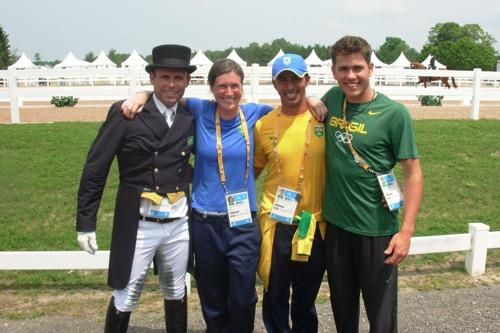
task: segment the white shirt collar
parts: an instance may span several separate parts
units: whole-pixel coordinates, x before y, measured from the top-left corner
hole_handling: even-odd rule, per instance
[[[155,104],[159,111],[163,114],[165,114],[165,112],[169,113],[171,112],[175,112],[178,106],[178,102],[173,105],[172,107],[168,107],[161,102],[159,98],[158,99],[154,93],[153,95],[153,99]]]
[[[172,114],[176,115],[175,114],[176,110],[178,106],[178,102],[173,105],[172,107],[168,107],[161,102],[159,98],[154,94],[153,95],[153,99],[156,106],[160,112],[160,113],[164,115],[166,119],[169,126],[173,125],[172,124],[169,119],[172,119]]]

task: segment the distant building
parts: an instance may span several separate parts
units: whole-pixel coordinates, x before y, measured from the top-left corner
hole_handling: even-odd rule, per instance
[[[497,72],[500,72],[500,60],[497,60],[497,64],[496,69]]]

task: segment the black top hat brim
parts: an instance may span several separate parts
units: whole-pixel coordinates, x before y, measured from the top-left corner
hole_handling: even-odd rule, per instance
[[[183,69],[187,70],[190,75],[192,73],[198,68],[194,65],[190,65],[186,66],[183,64],[177,64],[174,62],[169,62],[167,61],[161,64],[150,64],[145,67],[146,72],[150,73],[155,70],[161,68]]]

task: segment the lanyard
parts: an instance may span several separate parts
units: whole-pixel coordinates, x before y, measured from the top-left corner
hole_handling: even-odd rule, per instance
[[[226,193],[228,193],[226,185],[226,180],[223,162],[222,141],[222,137],[219,110],[217,106],[215,116],[216,138],[216,144],[218,164],[219,171],[221,182],[223,186]],[[247,183],[249,171],[250,163],[250,138],[248,130],[248,126],[244,115],[240,107],[239,110],[239,115],[244,136],[246,145],[246,161],[244,182],[245,188]]]
[[[350,138],[349,129],[349,124],[347,121],[347,107],[348,105],[347,98],[344,98],[343,103],[343,118],[344,126],[346,137],[346,142],[354,158],[354,161],[362,168],[367,171],[371,173],[376,173],[369,165],[358,153],[353,146]],[[374,99],[376,95],[376,93],[374,90],[372,98],[365,109],[369,106]]]
[[[307,155],[309,151],[311,139],[311,131],[312,117],[309,113],[308,125],[305,134],[305,142],[303,151],[303,155],[300,167],[299,177],[297,187],[297,191],[300,192],[302,188],[304,180],[304,167]],[[278,149],[278,138],[279,130],[278,132],[279,125],[279,121],[282,114],[280,108],[280,112],[277,115],[274,131],[273,150],[276,166],[277,164],[277,170],[279,178],[279,184],[282,184],[283,177],[282,175],[282,171],[279,158]]]

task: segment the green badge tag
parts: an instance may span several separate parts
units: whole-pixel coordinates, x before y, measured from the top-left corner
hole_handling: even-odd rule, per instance
[[[314,132],[317,137],[322,137],[324,134],[324,125],[322,124],[318,124],[314,126]]]
[[[238,128],[239,132],[242,134],[244,134],[243,127],[242,123]]]
[[[192,146],[194,143],[194,136],[189,136],[191,137],[187,137],[187,145]]]

